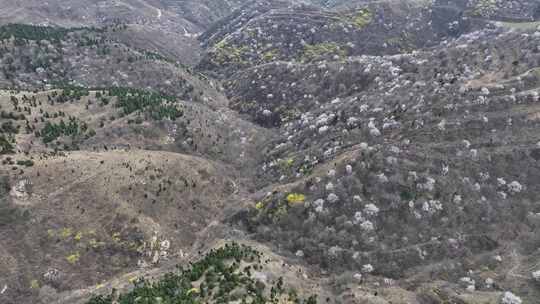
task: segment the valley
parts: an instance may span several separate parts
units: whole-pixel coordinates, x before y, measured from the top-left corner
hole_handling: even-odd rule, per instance
[[[540,70],[540,1],[507,1],[310,1],[276,0],[234,1],[91,1],[7,2],[0,11],[0,303],[110,304],[115,303],[202,303],[535,304],[540,300],[540,184]]]

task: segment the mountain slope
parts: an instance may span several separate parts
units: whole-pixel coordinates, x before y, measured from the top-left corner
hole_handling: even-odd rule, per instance
[[[7,0],[2,2],[2,9],[0,13],[0,24],[17,23],[31,23],[35,25],[43,25],[67,27],[101,27],[121,24],[127,28],[117,35],[126,43],[138,48],[142,48],[160,53],[187,64],[195,64],[198,60],[200,49],[195,39],[198,34],[203,31],[214,21],[229,14],[231,10],[240,5],[242,1],[165,1],[151,0],[103,1],[99,0],[83,1],[79,0],[59,1],[19,1]]]
[[[103,13],[113,24],[103,28],[57,28],[14,25],[1,27],[0,120],[0,272],[0,300],[10,303],[111,303],[224,302],[416,304],[448,303],[471,304],[529,304],[540,298],[538,283],[540,143],[539,126],[540,36],[534,14],[538,1],[384,1],[272,1],[220,2],[135,1],[90,3],[86,9],[75,1],[69,15],[55,15],[56,24],[89,26]],[[190,45],[184,46],[157,31],[185,34],[181,27],[188,26]],[[239,250],[231,242],[248,245],[259,252]],[[191,68],[181,64],[189,53]],[[3,14],[14,16],[12,10],[0,9]],[[149,17],[160,10],[161,20]],[[82,16],[93,16],[87,23]]]

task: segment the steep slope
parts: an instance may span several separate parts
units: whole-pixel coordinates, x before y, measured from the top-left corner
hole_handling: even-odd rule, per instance
[[[2,114],[2,190],[2,210],[7,213],[1,217],[2,271],[9,274],[0,283],[9,288],[2,296],[10,303],[31,303],[50,290],[41,286],[54,286],[54,293],[86,287],[141,267],[154,267],[161,258],[175,258],[182,252],[190,251],[200,231],[213,222],[222,222],[224,207],[242,204],[244,189],[252,186],[246,175],[258,161],[250,156],[270,133],[237,118],[235,114],[225,109],[215,111],[201,104],[178,101],[172,97],[148,91],[124,88],[112,88],[93,91],[78,87],[64,89],[40,92],[2,92],[0,99]],[[163,245],[156,246],[157,239]]]
[[[451,10],[458,10],[468,16],[476,18],[485,18],[493,20],[518,21],[532,21],[538,19],[539,15],[540,2],[536,0],[499,1],[472,0],[432,0],[434,9]],[[353,8],[362,5],[379,2],[378,0],[354,0],[350,1],[336,0],[313,0],[312,3],[323,7],[338,10],[349,8]],[[418,0],[407,1],[419,3],[422,2],[427,3],[430,1]]]
[[[228,1],[190,1],[144,0],[110,1],[93,0],[89,1],[74,0],[64,1],[44,1],[27,0],[21,1],[7,0],[2,2],[2,9],[0,13],[0,24],[15,23],[26,23],[30,22],[35,25],[43,25],[67,27],[103,27],[121,24],[128,29],[121,31],[120,36],[126,44],[136,47],[154,51],[168,56],[185,64],[193,64],[197,62],[200,51],[198,44],[195,39],[198,33],[202,32],[214,21],[229,14],[235,7],[241,4],[244,0]]]
[[[202,44],[211,48],[198,67],[217,76],[221,74],[230,75],[239,69],[281,60],[288,61],[308,62],[323,59],[339,60],[348,56],[390,54],[409,52],[419,48],[432,46],[449,37],[456,36],[475,28],[477,22],[450,11],[434,11],[430,4],[422,2],[380,2],[359,7],[354,9],[331,12],[311,6],[299,5],[289,6],[279,1],[251,3],[230,16],[226,23],[215,26],[200,37]]]
[[[367,285],[376,288],[382,277],[399,286],[405,287],[415,294],[417,302],[450,299],[459,303],[498,303],[502,296],[497,291],[512,290],[531,303],[538,298],[538,291],[531,286],[537,240],[532,235],[536,229],[538,164],[536,155],[540,139],[535,133],[538,95],[537,56],[538,31],[516,32],[513,28],[534,28],[534,23],[487,24],[492,30],[476,31],[448,41],[441,35],[438,45],[404,54],[368,56],[371,52],[355,47],[356,53],[324,46],[321,53],[307,60],[283,51],[289,49],[282,39],[306,39],[296,29],[305,25],[291,21],[284,30],[272,17],[278,9],[271,9],[238,27],[221,26],[226,34],[208,33],[209,55],[200,65],[222,79],[232,106],[258,124],[279,129],[281,139],[268,146],[257,176],[268,185],[253,197],[252,211],[241,211],[230,220],[248,230],[256,240],[267,242],[331,273],[350,271],[363,275]],[[226,49],[245,50],[238,59],[212,64],[221,49]],[[277,48],[282,56],[267,56],[265,60],[256,60],[258,45]],[[453,295],[449,287],[467,289],[468,296]],[[378,53],[384,53],[383,43],[373,38]],[[340,36],[333,33],[327,36],[327,42]],[[347,290],[340,290],[342,297],[350,296]],[[306,42],[308,51],[316,48]],[[430,286],[429,281],[440,282]]]
[[[13,218],[2,224],[2,247],[17,264],[2,264],[2,272],[9,275],[2,277],[2,284],[10,286],[6,296],[12,296],[13,303],[19,303],[36,297],[40,286],[47,284],[53,286],[58,291],[85,287],[142,265],[156,263],[167,254],[174,256],[182,250],[189,249],[197,231],[208,224],[213,219],[208,217],[208,212],[217,216],[226,196],[232,192],[231,182],[224,178],[224,169],[200,159],[169,153],[131,150],[94,153],[88,152],[75,152],[35,160],[32,167],[14,171],[10,178],[10,184],[14,184],[6,203],[12,208],[24,210],[20,218]],[[152,242],[153,238],[168,244],[156,249]],[[204,196],[200,194],[209,192],[206,187],[212,187],[212,195]]]
[[[186,100],[198,100],[216,104],[224,102],[220,94],[211,89],[211,85],[201,76],[193,73],[189,68],[178,64],[158,54],[144,50],[133,48],[111,39],[108,35],[117,31],[116,27],[103,29],[83,28],[74,28],[70,29],[33,26],[15,24],[0,27],[2,71],[0,75],[0,87],[5,88],[36,89],[66,85],[80,85],[90,87],[128,86],[142,88],[149,88],[180,97]]]
[[[160,26],[166,28],[175,29],[171,26],[185,26],[187,30],[205,28],[214,21],[229,14],[232,9],[241,4],[243,0],[227,1],[188,1],[154,0],[103,1],[96,0],[86,1],[75,0],[63,1],[49,1],[45,3],[40,1],[26,0],[22,2],[7,0],[2,11],[2,17],[5,23],[26,22],[31,19],[37,24],[43,24],[73,27],[107,25],[117,22],[129,24],[140,24]]]
[[[447,76],[440,80],[430,73],[432,58],[427,54],[387,57],[387,62],[377,62],[384,70],[371,71],[373,82],[350,97],[336,96],[318,102],[295,90],[311,80],[299,66],[297,85],[287,90],[275,89],[287,94],[291,103],[281,107],[289,110],[296,107],[282,127],[282,140],[275,143],[260,171],[261,176],[283,184],[277,187],[271,185],[272,194],[262,193],[254,199],[252,212],[240,215],[240,219],[257,238],[275,243],[330,271],[362,270],[366,264],[373,266],[373,273],[394,279],[404,279],[432,263],[442,263],[439,267],[447,267],[445,260],[469,258],[490,251],[492,258],[500,253],[499,248],[514,246],[523,254],[530,254],[530,231],[535,225],[528,215],[538,213],[535,198],[539,190],[536,186],[538,167],[536,156],[538,138],[533,131],[538,127],[535,118],[537,95],[535,89],[539,80],[531,73],[522,74],[523,92],[512,96],[512,85],[505,86],[508,95],[493,96],[487,88],[464,89],[475,80],[473,74],[458,76],[456,71],[440,70],[440,64],[435,72]],[[324,75],[334,71],[365,71],[380,58],[364,58],[344,63],[330,63],[319,72]],[[521,50],[536,47],[536,43],[516,34],[510,41]],[[444,270],[441,277],[457,281],[469,271],[453,266],[453,271]],[[463,53],[474,50],[449,47],[449,52],[459,58],[471,58]],[[497,273],[505,271],[505,267],[495,268],[487,258],[479,261]],[[365,81],[346,74],[353,83]],[[512,80],[512,73],[507,78],[498,80],[501,84]],[[521,74],[520,65],[514,66],[516,76]]]
[[[3,86],[31,88],[36,91],[5,90],[0,93],[1,126],[0,141],[2,188],[1,222],[2,246],[2,272],[10,274],[2,278],[2,301],[8,303],[34,303],[38,300],[56,298],[55,294],[96,284],[136,269],[153,267],[168,254],[173,260],[182,252],[190,251],[200,231],[213,222],[222,222],[224,205],[236,206],[243,203],[242,193],[253,184],[247,173],[259,162],[255,152],[262,143],[272,137],[272,132],[240,119],[237,114],[226,108],[228,102],[207,80],[180,66],[149,52],[133,49],[103,38],[101,30],[29,27],[14,25],[2,28],[9,38],[3,40],[4,59],[10,62],[5,68]],[[42,90],[53,86],[60,89]],[[118,87],[119,83],[132,87]]]
[[[540,298],[538,286],[540,139],[538,132],[540,75],[538,71],[540,36],[534,14],[537,1],[361,1],[315,3],[273,0],[245,2],[207,2],[136,2],[131,10],[110,12],[130,22],[101,29],[34,28],[30,31],[4,30],[2,62],[4,66],[1,100],[0,271],[9,275],[0,279],[0,300],[10,303],[111,303],[224,302],[416,304],[448,303],[471,304],[529,304]],[[133,11],[145,16],[147,5],[168,11],[183,11],[194,27],[208,29],[198,39],[206,51],[196,69],[187,68],[164,56],[135,47],[153,41],[151,48],[164,55],[164,36],[151,37],[152,22],[133,25]],[[198,24],[196,13],[213,4],[218,6],[204,17],[213,21],[238,4],[242,6],[211,26]],[[258,259],[237,247],[222,247],[231,240],[259,249]],[[147,31],[139,42],[129,42],[135,29]],[[287,289],[274,285],[282,279]],[[176,262],[186,267],[175,271]]]

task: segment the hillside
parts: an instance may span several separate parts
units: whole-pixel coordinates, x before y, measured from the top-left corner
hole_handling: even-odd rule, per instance
[[[198,303],[535,304],[540,298],[540,204],[540,133],[540,52],[539,1],[271,1],[127,1],[122,2],[12,3],[0,10],[1,22],[44,23],[55,27],[12,23],[0,27],[0,274],[0,302],[69,304]]]
[[[27,0],[23,1],[4,0],[0,13],[0,25],[12,23],[30,23],[34,25],[41,25],[67,27],[99,27],[121,25],[127,28],[116,35],[132,46],[164,54],[185,64],[197,63],[200,49],[196,40],[196,36],[205,30],[210,24],[227,15],[235,8],[241,4],[242,0],[226,1],[200,1],[135,0],[121,1],[104,1],[98,0],[84,1],[78,0],[60,1],[56,0],[46,1]]]
[[[471,21],[454,12],[448,11],[438,13],[426,2],[394,2],[371,4],[358,9],[346,10],[336,12],[323,10],[315,6],[298,5],[289,6],[279,1],[255,2],[244,7],[241,14],[233,14],[225,23],[216,25],[200,37],[202,44],[210,48],[210,52],[202,60],[199,67],[212,73],[217,69],[228,74],[237,72],[239,68],[279,61],[309,62],[319,59],[337,60],[352,56],[369,55],[397,54],[435,45],[444,39],[458,35],[471,30],[479,21]],[[293,33],[286,36],[282,33]]]

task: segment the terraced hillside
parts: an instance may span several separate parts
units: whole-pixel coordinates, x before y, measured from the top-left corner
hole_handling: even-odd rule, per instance
[[[508,31],[504,24],[488,24],[486,29],[459,35],[458,39],[442,40],[434,47],[415,46],[411,53],[379,55],[357,48],[358,55],[331,47],[340,36],[331,33],[319,43],[309,43],[296,28],[310,28],[301,21],[287,23],[288,29],[281,31],[275,8],[251,20],[227,36],[207,36],[215,43],[202,67],[216,59],[223,44],[246,50],[245,61],[228,58],[213,65],[217,76],[222,77],[232,107],[256,123],[279,131],[281,138],[269,145],[257,175],[269,185],[253,197],[253,210],[240,212],[230,220],[250,232],[255,239],[272,244],[311,265],[318,265],[327,272],[352,277],[357,270],[373,288],[383,283],[372,276],[388,278],[391,286],[429,280],[450,282],[468,289],[472,295],[458,296],[436,284],[440,294],[435,295],[424,286],[416,290],[416,297],[462,301],[466,298],[483,299],[480,293],[517,288],[532,301],[539,296],[529,284],[535,267],[534,256],[538,245],[533,237],[535,228],[538,168],[536,153],[540,140],[534,131],[538,126],[535,117],[538,81],[537,32]],[[288,46],[279,40],[285,37],[290,41],[299,39],[298,49],[310,54],[322,44],[321,53],[307,60],[296,55],[269,57],[264,62],[253,58],[258,46],[271,46],[282,52]],[[373,29],[370,33],[380,39],[385,33]],[[375,41],[379,54],[384,52],[383,43]],[[272,29],[276,34],[249,35]],[[325,28],[331,21],[320,21],[319,28]],[[324,14],[315,14],[309,19],[323,18]],[[343,297],[352,296],[345,288]]]
[[[272,1],[268,2],[255,2],[245,6],[240,13],[231,15],[227,21],[218,24],[201,36],[202,43],[211,49],[200,64],[200,68],[209,72],[217,70],[228,75],[246,67],[278,61],[310,62],[322,59],[343,60],[348,56],[392,54],[411,51],[418,48],[435,45],[445,38],[455,36],[472,29],[479,21],[473,21],[453,12],[444,12],[440,13],[425,2],[393,2],[372,4],[356,9],[333,12],[325,11],[313,6],[299,5],[287,7],[283,2]]]
[[[246,88],[257,88],[252,79],[277,79],[264,82],[268,91],[281,92],[287,97],[273,99],[276,106],[271,108],[267,102],[256,103],[257,117],[280,120],[282,139],[275,142],[259,171],[261,177],[280,184],[271,186],[272,192],[262,192],[254,198],[252,211],[238,214],[233,221],[239,221],[259,240],[269,242],[331,272],[359,271],[400,281],[433,279],[459,283],[461,278],[472,277],[477,290],[488,291],[493,287],[483,283],[488,277],[500,283],[499,288],[515,287],[516,279],[508,274],[508,266],[494,259],[513,247],[512,255],[500,259],[513,261],[535,253],[538,245],[533,236],[535,227],[538,169],[537,156],[538,144],[536,112],[538,78],[534,69],[528,70],[536,61],[533,56],[524,61],[512,57],[478,65],[471,54],[477,52],[486,57],[500,58],[496,45],[513,45],[532,56],[537,44],[520,34],[496,38],[496,33],[483,33],[464,37],[447,46],[446,51],[422,52],[411,55],[351,58],[344,63],[330,62],[307,65],[276,64],[277,68],[265,67],[253,75],[244,74],[246,86],[239,85],[239,107],[266,97]],[[314,83],[329,84],[328,96],[308,89],[313,78]],[[492,36],[493,47],[474,45],[481,35]],[[444,66],[439,62],[457,62],[462,58],[471,59],[459,66]],[[532,299],[539,296],[526,284],[522,292],[529,293]],[[527,283],[532,272],[520,274]],[[347,90],[348,83],[362,86]],[[440,63],[435,68],[427,63],[435,61]],[[285,74],[295,79],[277,78]],[[506,47],[502,53],[513,53]],[[506,65],[505,60],[518,63]]]
[[[536,19],[537,1],[258,1],[188,2],[167,1],[120,3],[108,14],[126,19],[106,27],[57,28],[16,25],[0,27],[0,274],[0,303],[123,303],[198,303],[535,304],[540,298],[539,230],[540,128],[540,32]],[[198,52],[191,48],[164,48],[162,42],[176,44],[159,35],[133,40],[135,29],[156,30],[154,21],[134,22],[149,11],[157,7],[167,22],[178,22],[180,16],[202,35],[189,37],[205,52],[191,55],[193,67],[186,66],[182,52]],[[78,14],[54,15],[58,23],[82,20]]]

